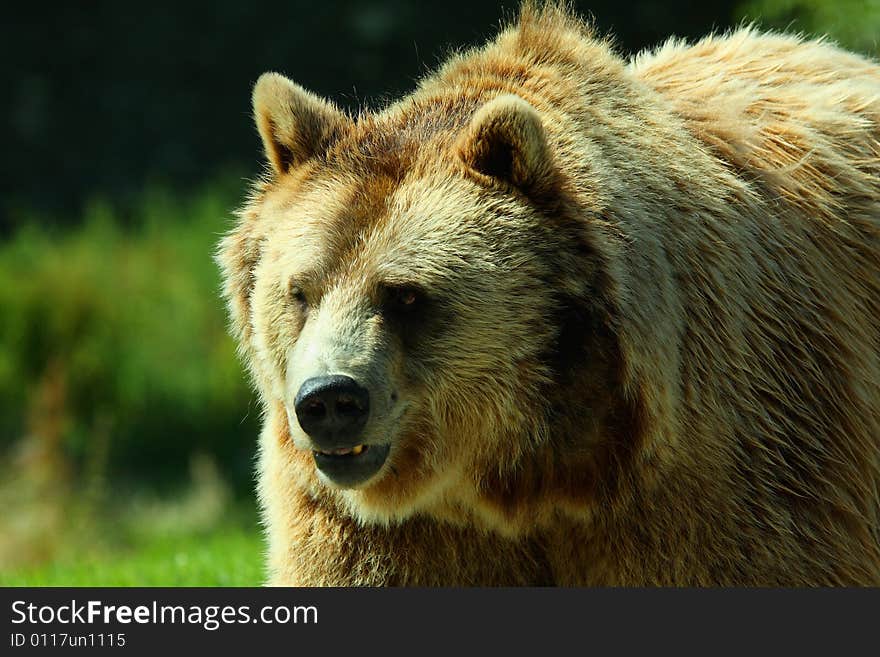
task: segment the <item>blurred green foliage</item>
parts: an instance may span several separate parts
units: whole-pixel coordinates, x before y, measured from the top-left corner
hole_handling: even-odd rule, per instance
[[[219,299],[219,274],[211,257],[220,233],[227,228],[240,185],[203,189],[185,198],[155,190],[145,193],[135,213],[123,222],[111,203],[97,200],[87,209],[80,230],[57,235],[34,224],[26,225],[0,247],[0,435],[0,449],[16,440],[37,433],[39,440],[59,442],[65,457],[78,467],[87,461],[95,436],[106,435],[106,467],[116,473],[173,478],[185,471],[188,455],[196,450],[214,454],[232,477],[247,486],[252,464],[257,414],[226,326],[224,309]]]
[[[738,8],[738,16],[749,20],[758,20],[763,26],[790,31],[801,32],[814,36],[828,35],[842,46],[870,54],[880,54],[880,0],[749,0]]]

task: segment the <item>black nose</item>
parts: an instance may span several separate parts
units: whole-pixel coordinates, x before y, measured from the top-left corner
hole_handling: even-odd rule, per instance
[[[312,377],[303,383],[297,394],[294,404],[296,415],[300,426],[314,441],[319,448],[328,450],[353,447],[359,443],[357,439],[366,423],[369,412],[369,391],[351,378],[343,375]]]

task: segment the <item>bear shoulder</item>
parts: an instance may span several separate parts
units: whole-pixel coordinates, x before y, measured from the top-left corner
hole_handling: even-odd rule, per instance
[[[840,191],[880,174],[880,65],[866,57],[842,50],[825,39],[805,40],[799,36],[760,32],[749,26],[725,35],[708,36],[692,46],[674,38],[655,51],[638,54],[629,65],[630,73],[656,91],[681,116],[693,134],[733,168],[764,184],[772,197],[780,196],[817,216],[831,217]]]

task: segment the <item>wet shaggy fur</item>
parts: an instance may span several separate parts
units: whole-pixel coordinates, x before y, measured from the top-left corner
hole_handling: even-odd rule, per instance
[[[563,8],[526,6],[517,22],[484,47],[454,56],[407,97],[383,110],[350,117],[278,75],[263,76],[254,93],[255,114],[273,171],[256,188],[219,252],[233,327],[265,406],[258,487],[268,533],[270,583],[332,585],[880,585],[880,65],[827,43],[745,29],[690,45],[675,41],[627,62]],[[361,488],[339,489],[318,478],[308,445],[289,412],[291,356],[318,324],[359,336],[402,410],[382,433],[393,447],[384,471]],[[414,285],[425,298],[417,314],[402,319],[386,309],[380,293],[390,284]]]

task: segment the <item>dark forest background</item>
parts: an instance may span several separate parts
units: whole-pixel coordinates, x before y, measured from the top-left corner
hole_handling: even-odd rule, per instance
[[[249,583],[258,578],[259,550],[253,510],[252,476],[259,412],[227,333],[212,252],[250,178],[262,171],[260,145],[250,117],[250,89],[261,72],[275,69],[349,109],[377,107],[409,90],[452,49],[484,43],[519,6],[515,1],[448,0],[436,3],[397,0],[154,2],[83,1],[66,3],[19,3],[7,6],[0,24],[0,109],[4,134],[0,151],[0,508],[0,583],[125,583],[132,573],[153,572],[153,583]],[[880,0],[721,0],[715,1],[592,0],[571,3],[627,54],[659,45],[671,35],[692,39],[745,22],[814,35],[827,34],[845,46],[877,57],[880,34]],[[218,546],[199,565],[192,562],[187,540]],[[136,555],[129,570],[107,566],[121,553]],[[219,580],[217,572],[231,572],[230,558],[248,574]]]

